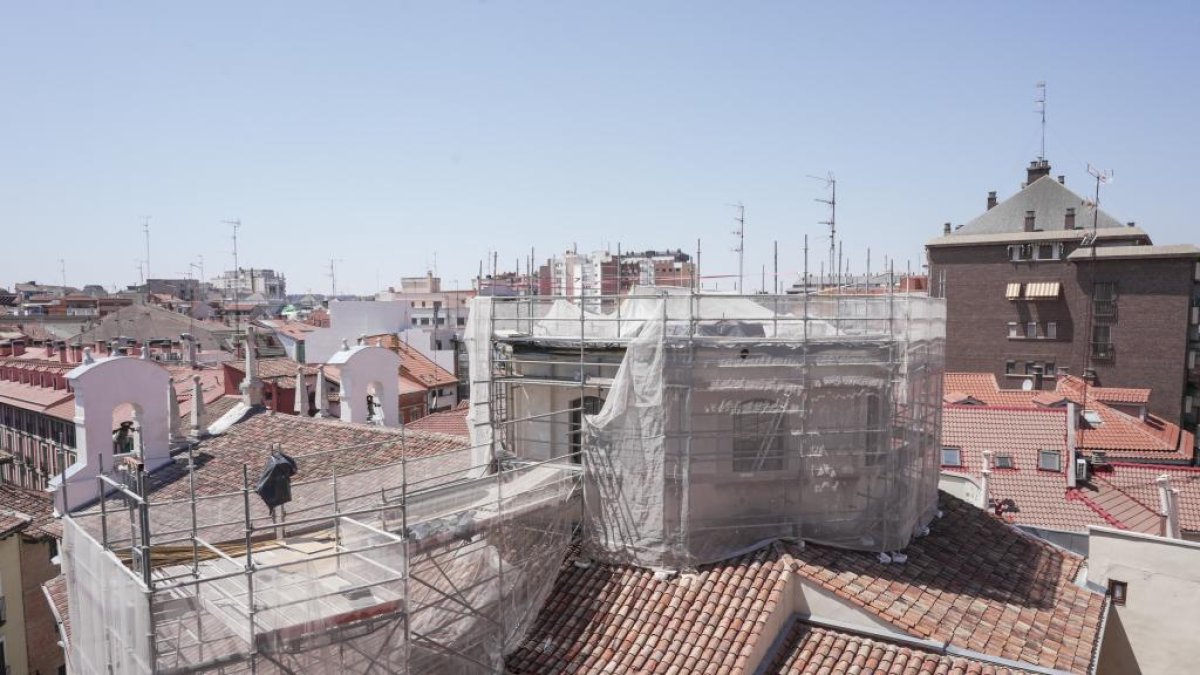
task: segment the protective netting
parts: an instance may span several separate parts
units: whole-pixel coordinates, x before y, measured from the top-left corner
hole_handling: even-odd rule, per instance
[[[65,518],[65,566],[73,631],[69,649],[74,673],[260,672],[425,673],[493,673],[501,670],[503,656],[521,641],[549,591],[571,539],[574,512],[569,506],[578,492],[580,471],[561,462],[509,463],[490,473],[470,465],[470,448],[293,485],[293,501],[272,515],[255,495],[239,492],[162,503],[113,493],[103,505]],[[114,472],[109,476],[137,491],[137,481]]]
[[[497,453],[530,459],[572,455],[585,469],[585,534],[593,556],[647,566],[686,567],[726,558],[775,538],[794,538],[861,550],[902,550],[935,514],[944,340],[944,303],[921,295],[719,296],[642,289],[618,304],[589,299],[585,309],[561,299],[476,299],[489,325],[471,325],[474,345],[487,345],[477,363],[490,366],[491,381],[473,373],[472,401],[478,392],[488,403],[472,410],[475,423],[490,422]]]

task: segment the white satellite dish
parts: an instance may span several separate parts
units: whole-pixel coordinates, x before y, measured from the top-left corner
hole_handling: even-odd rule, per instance
[[[1033,391],[1033,384],[1032,380],[1027,379],[1023,381],[1021,389],[1024,391]]]

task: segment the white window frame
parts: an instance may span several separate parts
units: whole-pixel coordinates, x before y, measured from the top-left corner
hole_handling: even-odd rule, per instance
[[[1020,326],[1019,322],[1008,322],[1008,338],[1013,339],[1018,339],[1022,338]]]
[[[1025,339],[1037,339],[1037,322],[1027,322],[1025,326]]]
[[[1011,469],[1016,467],[1011,455],[996,455],[995,468]]]
[[[1045,471],[1062,472],[1062,454],[1060,450],[1049,448],[1039,449],[1038,460],[1038,469]],[[1053,468],[1049,467],[1047,460],[1052,458],[1053,462]]]
[[[1044,334],[1045,339],[1052,340],[1057,339],[1057,321],[1049,321],[1045,323]]]
[[[949,446],[943,446],[941,452],[941,466],[948,467],[962,467],[962,449],[957,447]],[[957,459],[956,463],[950,463],[946,462],[947,452],[952,452]]]

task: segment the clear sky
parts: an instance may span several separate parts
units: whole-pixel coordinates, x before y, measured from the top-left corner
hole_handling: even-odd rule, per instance
[[[1103,207],[1121,220],[1136,220],[1160,243],[1200,242],[1193,189],[1200,177],[1200,10],[1195,3],[759,2],[438,2],[415,3],[109,3],[7,2],[0,11],[0,287],[31,279],[54,284],[63,258],[70,285],[136,283],[143,250],[141,216],[151,215],[151,275],[183,276],[202,255],[208,277],[232,263],[229,219],[241,218],[240,263],[283,270],[292,292],[329,291],[328,260],[337,257],[339,291],[367,293],[436,264],[444,280],[465,284],[493,249],[508,268],[535,247],[539,258],[564,249],[694,247],[701,237],[706,275],[736,271],[731,202],[747,205],[747,269],[758,273],[778,239],[782,271],[800,270],[804,235],[818,252],[827,249],[821,184],[805,176],[833,171],[839,182],[839,223],[852,271],[861,271],[868,246],[876,266],[884,255],[919,266],[923,241],[982,212],[988,189],[1012,195],[1040,144],[1033,85],[1048,81],[1047,157],[1076,191],[1089,191],[1087,162],[1115,170],[1116,181],[1101,194]]]

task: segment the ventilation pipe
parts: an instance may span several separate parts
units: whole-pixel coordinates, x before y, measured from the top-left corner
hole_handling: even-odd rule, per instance
[[[201,377],[198,375],[193,375],[192,380],[192,407],[190,417],[189,441],[198,441],[204,436],[200,425],[204,415],[204,405],[203,392],[201,384]]]
[[[1067,409],[1066,422],[1067,476],[1067,482],[1068,488],[1073,488],[1077,487],[1077,479],[1075,466],[1078,417],[1076,405],[1073,401],[1068,400],[1066,405]]]
[[[255,331],[253,327],[247,327],[244,344],[245,360],[244,358],[245,373],[240,388],[244,404],[249,407],[261,406],[263,401],[262,386],[258,376],[255,343]]]
[[[1170,538],[1180,538],[1179,529],[1179,515],[1177,504],[1178,490],[1171,487],[1169,475],[1164,473],[1155,480],[1158,488],[1160,503],[1160,510],[1165,519],[1163,536]]]

